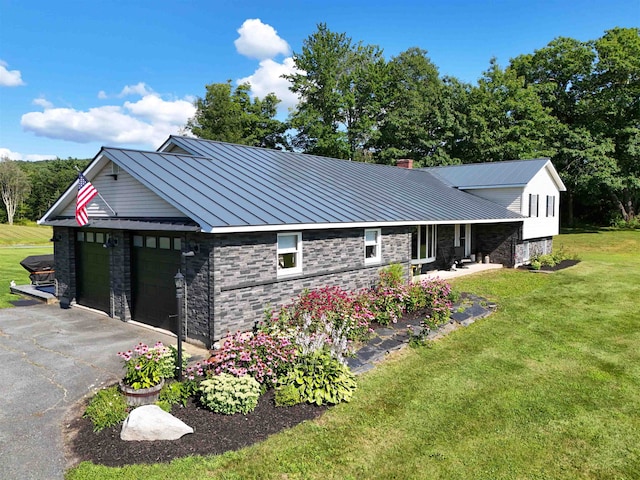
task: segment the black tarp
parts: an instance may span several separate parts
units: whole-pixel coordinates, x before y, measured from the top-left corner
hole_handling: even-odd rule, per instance
[[[37,285],[52,284],[54,281],[54,254],[48,255],[40,255],[28,256],[20,262],[21,266],[31,273],[30,280],[33,285]]]

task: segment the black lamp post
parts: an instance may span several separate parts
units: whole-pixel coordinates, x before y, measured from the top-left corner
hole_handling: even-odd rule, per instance
[[[176,364],[177,372],[177,377],[178,381],[182,381],[182,325],[182,310],[184,291],[184,277],[179,269],[174,279],[176,290],[177,308],[178,306],[177,315],[177,366]]]

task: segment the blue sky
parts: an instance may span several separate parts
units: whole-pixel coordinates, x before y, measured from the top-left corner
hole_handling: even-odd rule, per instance
[[[292,70],[291,53],[300,51],[303,40],[315,31],[318,23],[325,22],[332,31],[347,33],[353,40],[381,46],[387,59],[415,45],[425,49],[442,74],[475,83],[495,55],[503,67],[514,56],[541,48],[558,35],[584,40],[597,39],[610,27],[640,27],[640,0],[510,1],[351,0],[314,2],[302,1],[174,1],[154,0],[78,1],[0,0],[0,156],[31,160],[59,157],[92,158],[103,145],[155,150],[169,134],[178,133],[193,113],[193,98],[204,95],[206,83],[249,80],[254,94],[261,97],[272,90],[283,99],[282,116],[294,101],[281,74]]]

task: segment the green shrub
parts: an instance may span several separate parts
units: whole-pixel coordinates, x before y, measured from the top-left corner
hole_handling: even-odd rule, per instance
[[[404,273],[404,269],[402,265],[398,263],[394,263],[382,269],[379,273],[379,284],[383,287],[389,287],[394,288],[402,286],[406,283]]]
[[[283,389],[293,387],[298,391],[301,401],[318,404],[337,404],[343,401],[349,402],[357,386],[355,378],[347,366],[341,363],[325,351],[319,351],[299,359],[299,362],[281,383]],[[292,397],[291,393],[287,392],[284,396]]]
[[[128,416],[129,408],[124,397],[116,385],[97,392],[88,404],[83,417],[88,418],[92,421],[94,432],[98,432],[108,427],[114,426],[124,421]]]
[[[300,392],[293,383],[289,383],[276,387],[275,392],[275,402],[276,406],[284,406],[284,407],[296,405],[303,402],[301,397]]]
[[[185,406],[189,398],[197,393],[198,389],[198,382],[191,380],[186,380],[182,382],[173,381],[165,383],[165,384],[160,392],[158,404],[163,410],[170,411],[172,406],[178,404]]]
[[[257,405],[260,394],[260,384],[252,377],[248,375],[237,377],[225,373],[221,373],[201,382],[199,389],[202,393],[201,398],[203,404],[208,408],[217,413],[230,414],[240,413],[246,414],[254,410]]]

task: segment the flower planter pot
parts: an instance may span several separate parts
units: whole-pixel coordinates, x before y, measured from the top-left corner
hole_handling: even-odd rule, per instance
[[[164,379],[158,384],[148,388],[138,389],[134,389],[121,381],[119,386],[126,399],[127,404],[134,407],[153,404],[159,400],[160,391],[164,385]]]

